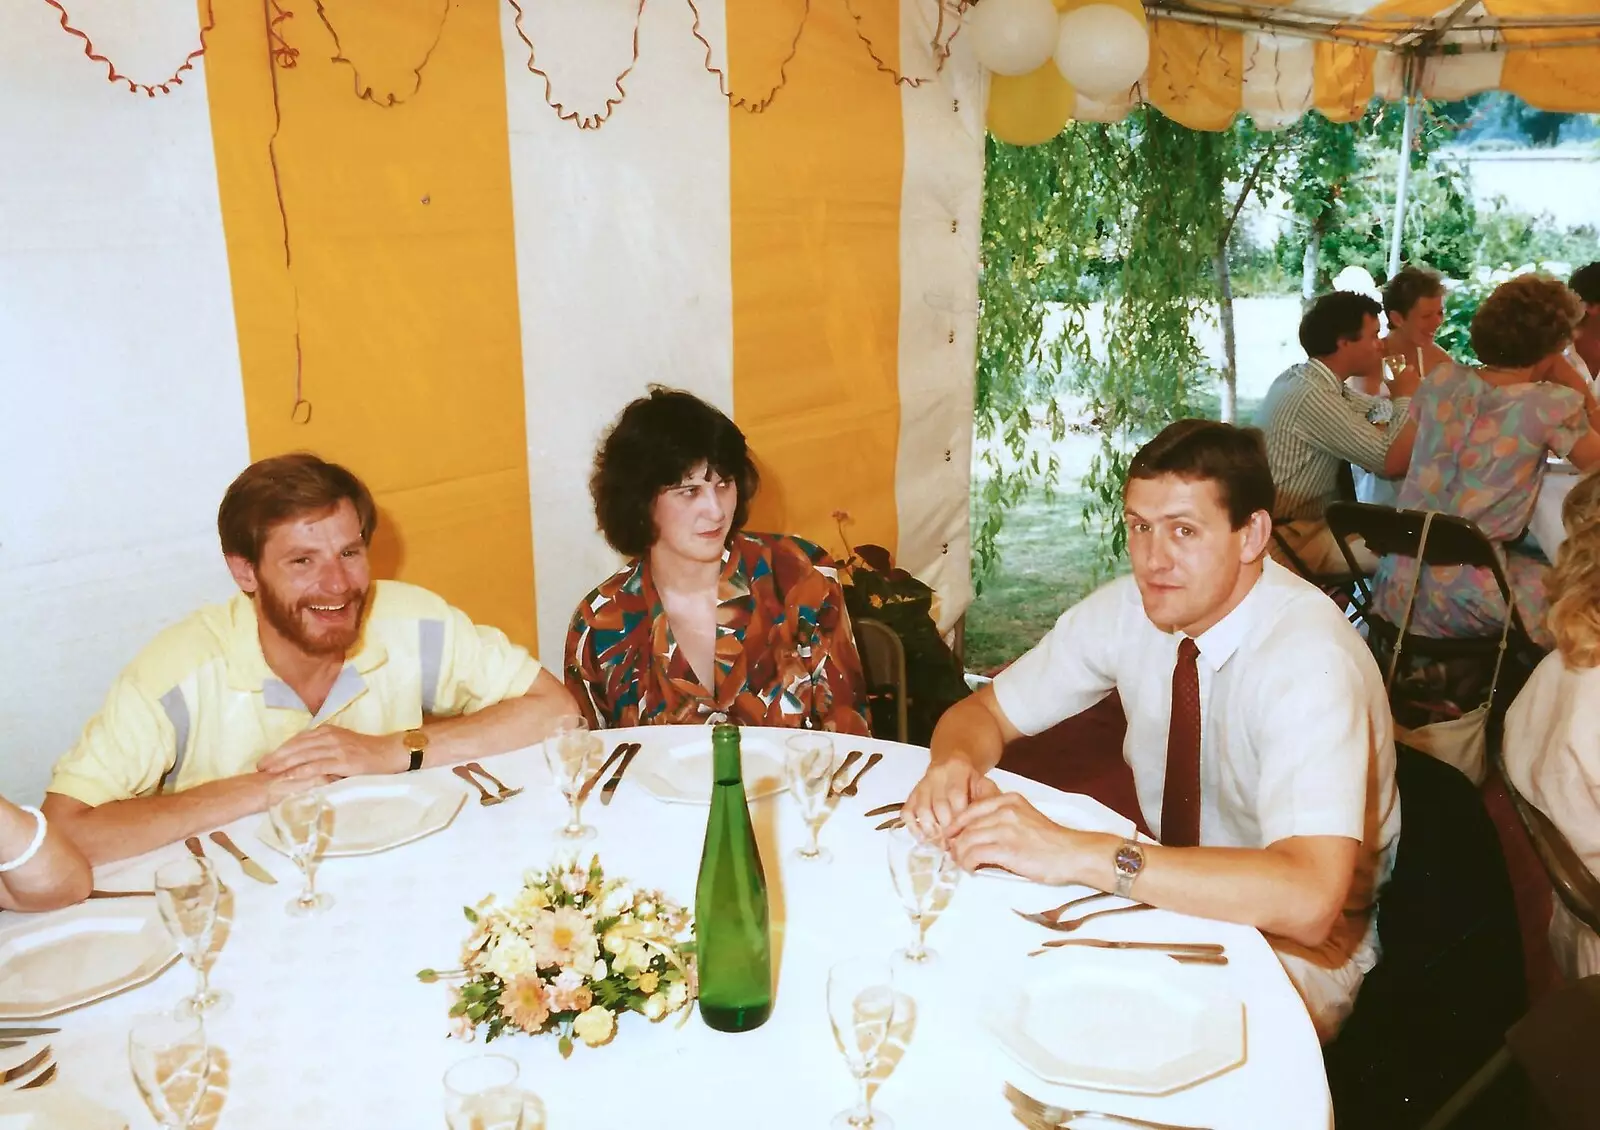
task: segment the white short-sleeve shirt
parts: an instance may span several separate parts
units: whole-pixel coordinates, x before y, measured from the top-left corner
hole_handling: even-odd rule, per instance
[[[1197,639],[1202,730],[1200,843],[1204,846],[1258,848],[1294,836],[1341,836],[1362,842],[1345,917],[1324,946],[1313,952],[1282,939],[1272,939],[1326,1036],[1347,1014],[1364,973],[1376,963],[1375,894],[1391,872],[1400,823],[1391,717],[1382,679],[1364,641],[1326,594],[1269,559],[1261,576],[1240,604]],[[1173,673],[1181,635],[1161,630],[1147,618],[1132,576],[1105,585],[1065,613],[1037,646],[994,678],[994,693],[1009,721],[1025,734],[1039,733],[1119,690],[1128,722],[1123,748],[1146,820],[1159,839]]]

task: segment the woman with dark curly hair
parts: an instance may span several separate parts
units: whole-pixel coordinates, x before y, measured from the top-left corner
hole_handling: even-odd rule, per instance
[[[743,528],[759,479],[743,434],[725,414],[688,393],[654,386],[649,394],[628,404],[597,451],[591,483],[598,524],[610,545],[630,562],[581,600],[568,631],[564,662],[568,687],[594,727],[733,720],[744,724],[820,728],[866,736],[864,681],[833,562],[820,547],[793,536],[745,532]]]
[[[1581,471],[1600,463],[1600,437],[1590,425],[1582,380],[1563,356],[1583,311],[1578,297],[1556,279],[1530,274],[1503,283],[1481,304],[1470,325],[1470,341],[1482,364],[1477,368],[1451,364],[1432,371],[1411,402],[1409,411],[1418,428],[1409,471],[1396,499],[1399,508],[1437,511],[1474,521],[1489,539],[1502,547],[1520,537],[1528,523],[1545,473],[1548,453],[1567,458]],[[1483,636],[1501,628],[1507,612],[1492,573],[1476,567],[1433,567],[1420,579],[1411,630],[1433,637]],[[1507,547],[1502,558],[1518,612],[1532,639],[1547,651],[1556,643],[1546,623],[1545,563]],[[1415,567],[1413,558],[1390,555],[1382,560],[1374,582],[1374,611],[1394,623],[1401,619]]]

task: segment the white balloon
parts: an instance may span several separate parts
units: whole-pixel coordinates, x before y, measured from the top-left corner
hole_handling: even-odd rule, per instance
[[[1056,64],[1063,76],[1075,89],[1092,98],[1105,98],[1125,91],[1142,77],[1149,61],[1149,43],[1146,25],[1126,9],[1107,4],[1092,4],[1068,11],[1060,20],[1058,40],[1054,55]]]
[[[964,19],[964,29],[970,40],[974,54],[980,63],[994,73],[1013,76],[1030,73],[1049,61],[1056,46],[1059,16],[1051,0],[981,0]]]

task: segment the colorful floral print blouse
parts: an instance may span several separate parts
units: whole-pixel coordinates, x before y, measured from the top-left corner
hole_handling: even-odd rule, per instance
[[[635,561],[606,580],[580,602],[568,630],[564,660],[565,681],[592,726],[609,728],[647,724],[706,723],[728,719],[742,724],[817,728],[862,735],[869,733],[864,711],[864,680],[834,564],[822,548],[793,536],[741,532],[734,535],[723,556],[715,648],[715,688],[706,688],[675,641],[661,600],[654,587],[647,559]]]

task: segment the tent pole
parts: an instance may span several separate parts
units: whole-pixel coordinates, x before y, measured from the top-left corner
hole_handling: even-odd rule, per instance
[[[1406,211],[1410,156],[1420,108],[1420,99],[1410,79],[1414,61],[1407,68],[1406,110],[1403,120],[1398,172],[1396,186],[1395,210],[1392,228],[1388,261],[1387,276],[1391,279],[1399,270],[1402,262],[1403,228]]]

